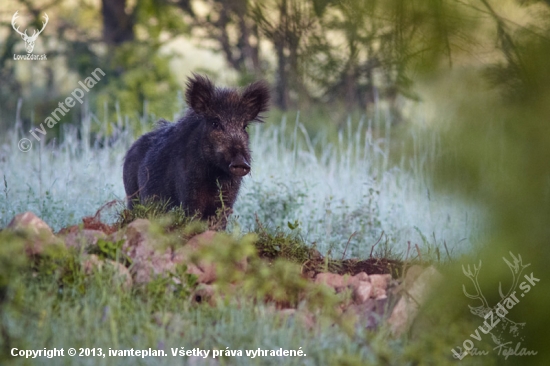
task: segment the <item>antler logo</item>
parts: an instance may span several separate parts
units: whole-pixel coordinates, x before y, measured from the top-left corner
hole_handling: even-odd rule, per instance
[[[511,251],[512,262],[503,257],[504,261],[511,271],[513,281],[506,294],[502,289],[502,283],[499,283],[499,292],[501,299],[495,306],[491,306],[482,292],[478,279],[481,268],[481,261],[471,269],[470,264],[466,268],[462,266],[464,275],[472,282],[475,292],[471,293],[466,290],[467,286],[463,285],[463,292],[470,299],[479,301],[479,306],[469,306],[471,313],[486,320],[463,342],[462,347],[455,347],[459,350],[451,349],[454,357],[461,360],[468,354],[473,356],[488,355],[488,350],[478,350],[475,346],[474,341],[482,341],[483,335],[490,334],[493,341],[496,345],[493,349],[506,359],[510,356],[530,356],[537,355],[538,351],[529,350],[521,346],[521,342],[516,342],[515,348],[509,339],[509,335],[524,341],[524,337],[519,337],[521,330],[525,327],[525,323],[514,322],[506,316],[509,312],[540,280],[534,277],[533,271],[530,275],[522,275],[524,271],[531,264],[523,264],[521,255],[515,256]],[[520,282],[523,278],[525,281]],[[495,327],[500,324],[499,328]]]
[[[32,53],[34,48],[35,42],[39,34],[41,34],[47,24],[49,19],[46,13],[44,15],[45,22],[44,20],[43,24],[42,29],[39,31],[34,30],[33,34],[30,36],[27,35],[27,28],[23,33],[19,30],[19,26],[16,27],[16,20],[18,17],[18,11],[12,16],[12,21],[11,23],[13,28],[17,33],[21,35],[26,44],[27,53]]]
[[[507,334],[513,337],[518,337],[521,330],[525,327],[525,323],[515,322],[504,315],[508,313],[504,308],[500,309],[496,306],[491,306],[486,299],[482,292],[478,279],[481,268],[481,260],[478,265],[474,265],[474,270],[472,271],[470,265],[466,268],[462,266],[464,275],[472,282],[475,292],[472,294],[467,291],[465,285],[463,285],[463,291],[466,297],[470,299],[479,301],[480,305],[476,306],[468,305],[471,313],[482,318],[488,319],[491,324],[493,310],[497,316],[495,324],[501,323],[500,331],[492,326],[486,326],[481,331],[487,330],[486,334],[489,333],[497,346],[504,343]],[[523,264],[521,255],[515,256],[510,252],[512,258],[512,262],[503,257],[504,261],[511,271],[512,277],[512,284],[505,294],[502,289],[502,283],[499,282],[499,294],[501,298],[501,303],[505,304],[513,301],[509,299],[516,299],[515,293],[519,286],[522,291],[526,285],[521,286],[522,274],[525,269],[531,264]]]

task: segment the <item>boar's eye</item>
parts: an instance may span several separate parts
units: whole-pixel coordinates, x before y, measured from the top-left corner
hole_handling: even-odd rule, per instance
[[[213,121],[212,124],[212,128],[215,129],[220,129],[220,125],[218,121]]]

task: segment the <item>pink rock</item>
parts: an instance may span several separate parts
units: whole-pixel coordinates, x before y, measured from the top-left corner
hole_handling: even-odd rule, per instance
[[[380,298],[384,298],[386,295],[386,289],[384,288],[377,287],[373,287],[372,296],[372,297],[376,299]]]
[[[328,285],[338,291],[350,285],[354,282],[353,278],[349,276],[344,276],[332,273],[318,273],[315,279],[315,283]]]
[[[132,289],[133,282],[132,277],[129,270],[125,266],[120,263],[108,259],[106,260],[102,260],[96,255],[90,255],[85,257],[82,263],[83,272],[87,275],[91,275],[95,270],[101,271],[108,267],[114,271],[115,275],[112,280],[122,283],[123,289],[128,290]]]
[[[388,321],[391,330],[393,334],[398,336],[407,330],[416,316],[419,310],[419,306],[425,303],[429,295],[431,289],[442,280],[442,276],[432,265],[425,270],[413,281],[407,281],[408,285],[395,307]],[[414,272],[410,276],[417,275]]]
[[[391,279],[392,278],[390,274],[382,274],[384,275],[378,274],[374,274],[369,276],[370,281],[375,288],[384,290],[389,286]]]
[[[45,233],[53,236],[53,233],[50,227],[42,220],[33,213],[29,211],[24,213],[16,215],[6,227],[15,231],[19,230],[23,230],[36,235],[40,235]]]
[[[210,284],[215,281],[217,277],[216,274],[216,269],[214,264],[204,265],[200,266],[193,263],[187,263],[187,273],[192,274],[197,276],[197,282],[204,284]]]
[[[387,299],[376,300],[369,298],[364,303],[360,304],[355,303],[350,305],[346,310],[344,314],[354,316],[354,323],[358,326],[368,329],[376,329],[381,323],[387,310]]]
[[[370,282],[366,281],[358,281],[356,285],[354,286],[354,290],[353,294],[355,302],[359,304],[365,303],[371,296],[373,291],[373,286]]]
[[[353,277],[358,281],[369,281],[369,275],[366,274],[368,273],[362,272],[361,272],[357,274]]]
[[[406,288],[410,287],[415,280],[421,275],[425,268],[419,265],[414,265],[412,266],[406,270],[406,274],[401,285],[402,288]]]
[[[79,249],[83,246],[85,248],[96,245],[99,239],[107,240],[107,235],[103,232],[98,230],[82,229],[84,230],[71,231],[66,235],[64,237],[65,244],[67,247],[71,247]]]
[[[175,264],[172,260],[172,252],[170,248],[159,248],[158,241],[151,237],[149,232],[151,223],[147,220],[143,219],[137,219],[127,226],[125,234],[126,241],[123,245],[123,252],[132,260],[131,273],[136,283],[149,283],[154,276],[163,275],[167,275],[175,270]]]
[[[214,231],[207,231],[192,238],[182,247],[177,249],[173,259],[175,263],[185,263],[188,268],[187,272],[193,274],[197,275],[199,283],[211,284],[217,279],[217,265],[211,261],[201,259],[199,253],[204,248],[211,247],[215,250],[217,245],[224,245],[223,240],[218,240],[224,237]],[[242,258],[234,264],[239,271],[246,271],[248,263],[247,258]]]
[[[202,247],[212,244],[217,233],[218,232],[210,230],[192,237],[185,245],[185,246],[181,248],[185,251],[189,250],[193,252],[196,251]]]
[[[120,231],[108,236],[113,240],[124,239],[123,252],[132,261],[131,272],[135,283],[148,283],[156,276],[166,276],[176,271],[178,265],[187,265],[187,273],[196,275],[199,283],[210,284],[217,279],[217,264],[200,258],[200,252],[203,248],[225,244],[215,231],[207,231],[193,237],[184,245],[176,249],[162,244],[163,236],[157,236],[150,231],[151,224],[148,220],[138,219],[128,225],[125,231]],[[247,258],[235,262],[235,266],[239,269],[245,271],[247,266]],[[174,277],[174,282],[178,283],[178,279]]]
[[[146,246],[149,250],[153,248],[147,241],[149,236],[150,222],[145,219],[136,219],[127,226],[125,233],[126,242],[123,246],[128,249],[128,253],[134,253],[139,252],[138,249],[144,249]]]
[[[25,245],[26,254],[30,256],[41,254],[47,245],[58,243],[60,242],[54,235],[50,227],[42,220],[33,213],[31,212],[24,212],[26,213],[19,214],[14,217],[6,228],[15,231],[24,233],[28,239]]]
[[[214,263],[201,260],[199,261],[194,261],[194,256],[200,249],[213,243],[216,233],[215,231],[207,231],[193,237],[182,247],[176,250],[173,260],[176,263],[185,263],[187,266],[187,273],[196,275],[198,283],[210,284],[216,280],[216,267]]]

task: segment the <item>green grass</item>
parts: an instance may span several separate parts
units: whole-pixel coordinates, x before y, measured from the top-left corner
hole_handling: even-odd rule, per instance
[[[206,258],[223,264],[220,288],[227,295],[214,306],[192,303],[196,282],[180,268],[168,277],[155,279],[149,285],[125,290],[108,269],[85,276],[80,265],[83,253],[62,251],[31,262],[21,255],[23,238],[4,232],[0,236],[0,286],[1,364],[116,364],[186,364],[186,360],[169,357],[159,359],[111,358],[16,359],[8,356],[10,347],[23,349],[100,347],[117,349],[160,348],[169,351],[171,347],[244,350],[251,349],[303,349],[307,358],[220,358],[220,365],[344,365],[413,364],[427,360],[439,364],[448,363],[448,342],[435,345],[429,342],[389,337],[385,327],[373,333],[336,314],[333,303],[346,300],[320,291],[300,276],[301,268],[317,250],[327,258],[324,269],[338,269],[342,258],[381,256],[428,261],[447,260],[447,248],[452,258],[470,250],[483,232],[482,214],[476,206],[463,203],[450,196],[434,195],[430,176],[431,165],[440,154],[435,133],[413,127],[408,131],[396,130],[381,120],[361,119],[338,129],[336,134],[320,129],[310,135],[298,117],[285,116],[279,121],[254,128],[250,140],[254,158],[252,173],[245,180],[226,233],[221,236],[226,243],[223,250],[201,253]],[[162,205],[137,205],[133,211],[125,210],[121,171],[124,153],[135,139],[136,131],[145,131],[152,127],[150,119],[141,117],[139,124],[110,122],[91,113],[84,119],[81,131],[64,125],[62,140],[36,144],[28,154],[17,150],[17,141],[25,135],[10,130],[4,137],[0,158],[3,186],[0,196],[0,228],[6,225],[16,213],[32,210],[56,230],[82,222],[83,217],[92,216],[109,201],[119,202],[101,209],[101,220],[120,227],[137,218],[150,218],[178,241],[207,229],[207,224],[195,221],[176,209],[166,217]],[[296,306],[315,315],[317,321],[312,330],[303,325],[299,317],[282,319],[274,314],[274,306]],[[102,241],[90,253],[132,265],[120,256],[120,242]],[[246,278],[234,270],[238,253],[258,253],[250,262]],[[236,294],[229,291],[228,282],[239,280],[243,290]],[[180,278],[180,285],[172,285],[172,277]],[[105,136],[107,130],[114,132],[114,140]]]
[[[28,349],[53,348],[102,348],[104,353],[109,349],[148,349],[149,347],[167,350],[171,348],[231,349],[244,351],[251,349],[296,349],[300,346],[308,356],[306,364],[330,364],[334,357],[326,346],[328,340],[341,351],[362,357],[368,354],[365,345],[360,342],[350,343],[346,331],[328,332],[329,323],[322,318],[323,310],[333,295],[314,292],[301,306],[307,306],[321,319],[313,330],[309,330],[297,320],[278,316],[273,305],[262,304],[264,296],[268,296],[275,301],[298,305],[298,291],[312,285],[299,277],[298,267],[278,261],[269,266],[258,258],[252,260],[241,292],[237,295],[225,294],[215,306],[194,303],[191,294],[196,286],[196,282],[183,278],[191,276],[180,273],[180,285],[175,285],[169,277],[158,277],[149,283],[129,290],[116,280],[116,274],[107,267],[87,275],[82,265],[83,254],[73,250],[50,250],[39,256],[26,260],[20,243],[25,239],[17,238],[8,232],[2,232],[2,248],[12,248],[10,267],[3,267],[0,306],[0,325],[2,329],[0,340],[0,361],[7,361],[11,364],[27,364],[29,360],[10,358],[11,348]],[[205,253],[204,258],[210,257],[224,269],[224,275],[219,282],[221,291],[226,291],[230,280],[235,278],[236,274],[233,264],[235,254],[250,246],[246,242],[227,238],[226,250]],[[141,360],[134,357],[111,359],[78,358],[72,359],[36,359],[31,364],[176,364],[181,362],[171,357]],[[237,359],[225,357],[221,359],[221,364],[273,364],[282,362],[278,358]],[[304,364],[304,359],[289,359],[284,364]]]
[[[145,301],[134,295],[100,286],[92,286],[87,293],[75,299],[68,295],[60,295],[57,299],[47,296],[47,292],[56,291],[56,287],[44,285],[41,290],[31,286],[26,293],[26,301],[20,305],[24,309],[36,302],[42,303],[39,313],[34,314],[9,312],[3,316],[18,320],[8,330],[14,336],[10,341],[22,348],[73,348],[100,347],[105,353],[109,348],[118,349],[164,349],[169,352],[170,348],[230,349],[243,351],[251,349],[297,349],[301,347],[307,357],[293,359],[288,357],[283,363],[289,365],[330,365],[344,355],[353,356],[358,359],[366,358],[368,351],[366,345],[359,342],[349,342],[349,338],[344,332],[320,326],[318,330],[312,332],[290,320],[281,320],[273,316],[273,310],[265,306],[227,304],[211,308],[185,306],[180,299],[167,295],[163,298],[164,308],[157,309],[151,305],[152,301]],[[89,358],[34,360],[32,364],[86,364],[149,365],[154,364],[171,365],[185,363],[180,357],[170,357],[142,359],[135,357],[98,359]],[[220,358],[220,364],[257,365],[281,364],[281,360],[275,357],[251,359],[247,357],[229,358]],[[10,364],[26,364],[23,360],[10,359]],[[174,301],[179,305],[174,312]]]
[[[202,258],[215,261],[219,266],[218,296],[215,304],[196,303],[192,295],[197,283],[182,271],[167,277],[158,277],[148,284],[129,289],[122,284],[109,266],[87,273],[81,265],[84,253],[60,248],[49,250],[40,256],[26,259],[21,246],[25,239],[4,231],[0,235],[3,251],[11,247],[10,266],[0,269],[3,280],[0,287],[0,363],[12,365],[165,365],[188,364],[187,360],[171,355],[171,348],[214,350],[240,350],[244,356],[216,358],[220,365],[378,365],[382,363],[396,365],[414,364],[420,360],[450,365],[448,343],[433,344],[433,340],[392,338],[385,325],[374,332],[356,324],[355,320],[336,311],[334,306],[349,296],[346,292],[335,295],[300,277],[300,265],[279,259],[267,261],[251,253],[248,248],[259,238],[255,235],[238,238],[221,234],[225,249],[202,252]],[[103,353],[113,350],[163,349],[169,356],[156,358],[122,357],[77,357],[24,359],[10,357],[13,347],[20,349],[71,348],[101,348]],[[302,350],[306,357],[246,357],[246,350],[275,350],[279,349]],[[250,261],[245,277],[235,269],[234,261],[240,253],[248,253]],[[299,309],[296,316],[281,316],[275,308],[281,306],[294,306]],[[310,314],[316,321],[309,325],[300,314]],[[242,284],[236,293],[229,284],[235,281]],[[181,280],[177,286],[172,280],[173,276]],[[174,231],[165,235],[177,235]],[[8,254],[2,251],[2,259]]]
[[[136,219],[145,219],[161,221],[161,225],[170,231],[177,230],[183,231],[188,236],[206,231],[208,227],[207,223],[200,221],[197,216],[189,216],[182,207],[168,208],[168,202],[152,200],[152,201],[142,203],[136,202],[131,210],[127,209],[124,203],[120,203],[117,208],[117,219],[114,225],[119,228],[124,227]]]

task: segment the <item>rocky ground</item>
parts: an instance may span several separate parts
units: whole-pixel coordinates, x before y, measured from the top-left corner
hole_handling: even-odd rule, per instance
[[[25,212],[14,217],[6,229],[21,234],[25,239],[25,253],[31,259],[40,257],[49,246],[60,246],[80,251],[80,265],[84,274],[89,275],[108,267],[113,271],[113,281],[119,281],[126,290],[145,285],[157,277],[171,278],[175,285],[181,280],[171,274],[176,273],[178,266],[184,265],[187,274],[196,276],[190,300],[208,307],[224,296],[217,287],[223,275],[217,263],[202,255],[204,249],[216,251],[224,248],[227,235],[210,230],[188,237],[180,237],[179,243],[166,245],[149,220],[137,219],[121,229],[102,223],[95,217],[85,218],[82,225],[67,227],[54,234],[50,227],[42,220],[31,212]],[[392,332],[397,335],[407,331],[414,320],[420,306],[426,299],[430,290],[441,276],[433,266],[408,265],[398,261],[381,258],[370,258],[366,260],[351,259],[340,262],[333,272],[319,270],[327,261],[318,251],[311,249],[308,261],[301,265],[303,278],[327,291],[337,294],[347,293],[336,306],[337,313],[352,315],[356,326],[374,329],[387,322]],[[305,326],[313,326],[316,320],[313,313],[288,303],[275,301],[275,310],[282,316],[293,316],[301,320]],[[230,284],[234,294],[238,294],[244,278],[255,273],[249,270],[249,257],[234,258],[232,269],[244,275]],[[98,254],[106,251],[105,246],[113,245],[118,242],[121,254],[117,261]],[[265,265],[269,267],[270,261],[265,259]],[[266,296],[266,301],[273,300]]]

